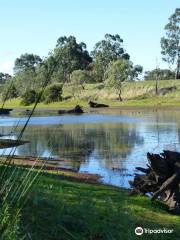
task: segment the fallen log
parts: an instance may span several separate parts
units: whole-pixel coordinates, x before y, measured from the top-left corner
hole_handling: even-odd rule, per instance
[[[104,107],[108,107],[110,106],[105,104],[101,104],[91,101],[88,102],[88,103],[91,108],[99,108]]]
[[[70,114],[75,113],[76,114],[80,114],[84,113],[84,112],[81,106],[77,105],[72,109],[66,110],[60,110],[59,109],[58,114]]]
[[[13,109],[4,108],[0,108],[0,115],[9,114],[11,110],[12,112]]]
[[[28,141],[18,140],[10,139],[0,139],[0,149],[9,148],[15,147],[25,144],[30,142]]]
[[[147,153],[147,158],[149,163],[146,168],[138,167],[136,169],[144,174],[135,174],[134,180],[129,182],[132,188],[131,194],[145,194],[152,195],[151,201],[155,201],[157,198],[167,204],[169,211],[175,214],[180,214],[180,153],[176,152],[169,151],[165,151],[160,154],[153,154]]]

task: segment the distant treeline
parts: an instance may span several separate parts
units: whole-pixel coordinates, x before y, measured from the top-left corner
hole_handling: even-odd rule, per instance
[[[65,37],[65,36],[59,38],[55,47],[49,55],[44,59],[37,55],[27,53],[23,54],[15,60],[14,69],[14,75],[12,78],[13,84],[9,82],[10,76],[2,73],[0,76],[0,83],[4,85],[4,89],[10,89],[9,90],[7,99],[10,98],[28,96],[30,95],[36,97],[34,92],[40,89],[44,80],[45,68],[42,67],[45,62],[47,67],[53,68],[53,73],[49,83],[49,84],[57,86],[51,86],[52,91],[58,92],[57,87],[61,93],[60,85],[68,84],[73,88],[72,91],[76,91],[80,88],[83,88],[84,83],[90,83],[107,82],[112,86],[116,86],[116,90],[120,91],[122,81],[137,79],[139,74],[142,73],[143,68],[139,65],[135,65],[130,61],[130,56],[126,51],[124,47],[123,40],[118,34],[114,35],[106,34],[103,39],[95,44],[93,51],[89,53],[84,42],[78,43],[74,36]],[[2,96],[7,95],[5,90],[4,90]],[[49,102],[51,100],[47,99],[45,101]]]
[[[58,38],[55,48],[49,53],[47,57],[43,59],[39,56],[34,54],[25,53],[15,60],[14,67],[14,77],[6,73],[0,73],[0,80],[2,95],[1,93],[2,99],[7,99],[21,97],[23,104],[30,104],[34,102],[41,91],[41,87],[45,79],[45,75],[47,71],[52,70],[51,78],[49,81],[48,87],[41,99],[47,103],[54,101],[58,101],[62,100],[63,85],[68,85],[71,90],[72,96],[78,91],[83,91],[85,83],[103,83],[103,85],[114,89],[114,91],[118,94],[120,102],[122,99],[121,95],[123,82],[128,81],[138,80],[143,71],[143,67],[140,65],[134,65],[130,59],[130,55],[125,51],[123,40],[120,35],[116,34],[117,35],[106,34],[103,39],[95,44],[92,52],[88,52],[85,42],[78,43],[74,36],[65,37],[65,36]],[[158,68],[144,73],[144,80],[166,80],[175,78],[176,73],[168,69],[160,69]]]

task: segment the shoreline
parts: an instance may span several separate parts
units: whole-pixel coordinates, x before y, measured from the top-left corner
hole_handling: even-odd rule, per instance
[[[34,168],[34,170],[37,170],[42,168],[42,172],[47,173],[64,176],[70,178],[86,183],[92,183],[101,184],[100,179],[102,177],[98,174],[89,173],[85,172],[77,172],[77,171],[70,168],[67,168],[59,166],[58,165],[59,161],[60,162],[64,163],[69,160],[64,160],[53,158],[48,158],[28,156],[22,156],[14,155],[11,162],[19,167],[27,168]],[[4,155],[0,157],[0,163],[2,163],[3,164],[8,155]]]
[[[83,113],[89,113],[105,111],[107,112],[112,110],[136,111],[159,111],[171,111],[173,110],[180,111],[180,106],[172,105],[159,105],[149,106],[151,105],[143,106],[131,106],[125,105],[123,106],[111,106],[107,108],[92,108],[84,107],[85,112]],[[60,114],[58,114],[58,110],[63,109],[61,110],[71,109],[71,107],[63,107],[59,106],[61,107],[51,108],[46,108],[40,107],[35,110],[35,113],[55,113],[60,116]],[[27,110],[31,110],[32,108],[33,107],[29,107],[23,108],[25,107],[20,108],[18,107],[13,109],[12,113],[29,113],[25,111]]]
[[[63,167],[56,167],[54,166],[54,162],[66,162],[66,160],[59,159],[57,158],[53,158],[39,157],[39,158],[31,156],[22,156],[14,155],[12,159],[13,164],[17,165],[18,167],[28,169],[33,167],[35,171],[41,168],[43,162],[47,161],[47,164],[45,164],[41,171],[42,171],[42,173],[52,174],[58,176],[63,177],[83,183],[99,185],[100,186],[107,186],[124,191],[128,193],[130,192],[130,189],[115,185],[106,183],[100,181],[102,177],[101,175],[93,173],[83,172],[78,172],[75,170],[69,168]],[[0,156],[0,165],[5,160],[8,155],[2,155],[4,156]],[[50,165],[49,161],[53,161]]]

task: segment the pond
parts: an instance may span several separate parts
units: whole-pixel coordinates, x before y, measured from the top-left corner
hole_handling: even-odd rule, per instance
[[[111,109],[98,112],[92,112],[81,115],[45,116],[33,116],[23,136],[23,140],[27,140],[31,142],[16,148],[16,155],[25,155],[53,157],[58,157],[65,160],[62,166],[81,172],[97,173],[102,176],[101,181],[105,183],[128,188],[129,186],[128,181],[133,178],[134,173],[136,172],[135,167],[140,166],[144,167],[147,163],[146,152],[160,152],[164,149],[175,150],[180,150],[180,111],[148,111],[144,110],[138,111],[129,111],[114,109]],[[11,139],[16,139],[26,120],[25,116],[18,117],[8,116],[0,117],[0,134],[8,135],[11,132]],[[11,149],[9,148],[4,150],[0,150],[0,154],[8,154]]]

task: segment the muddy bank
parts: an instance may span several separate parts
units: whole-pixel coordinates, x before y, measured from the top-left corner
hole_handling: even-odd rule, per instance
[[[101,177],[99,174],[93,174],[84,172],[80,173],[72,169],[64,168],[66,167],[61,167],[59,163],[61,162],[62,164],[68,162],[68,160],[63,160],[56,158],[45,158],[39,157],[41,158],[30,156],[17,156],[15,155],[12,159],[12,163],[21,167],[31,168],[32,167],[36,169],[42,169],[42,171],[48,172],[60,175],[64,175],[64,176],[78,180],[83,182],[94,183],[99,183],[99,181]],[[5,163],[5,162],[8,157],[9,156],[3,156],[1,157],[0,158],[0,163]]]

